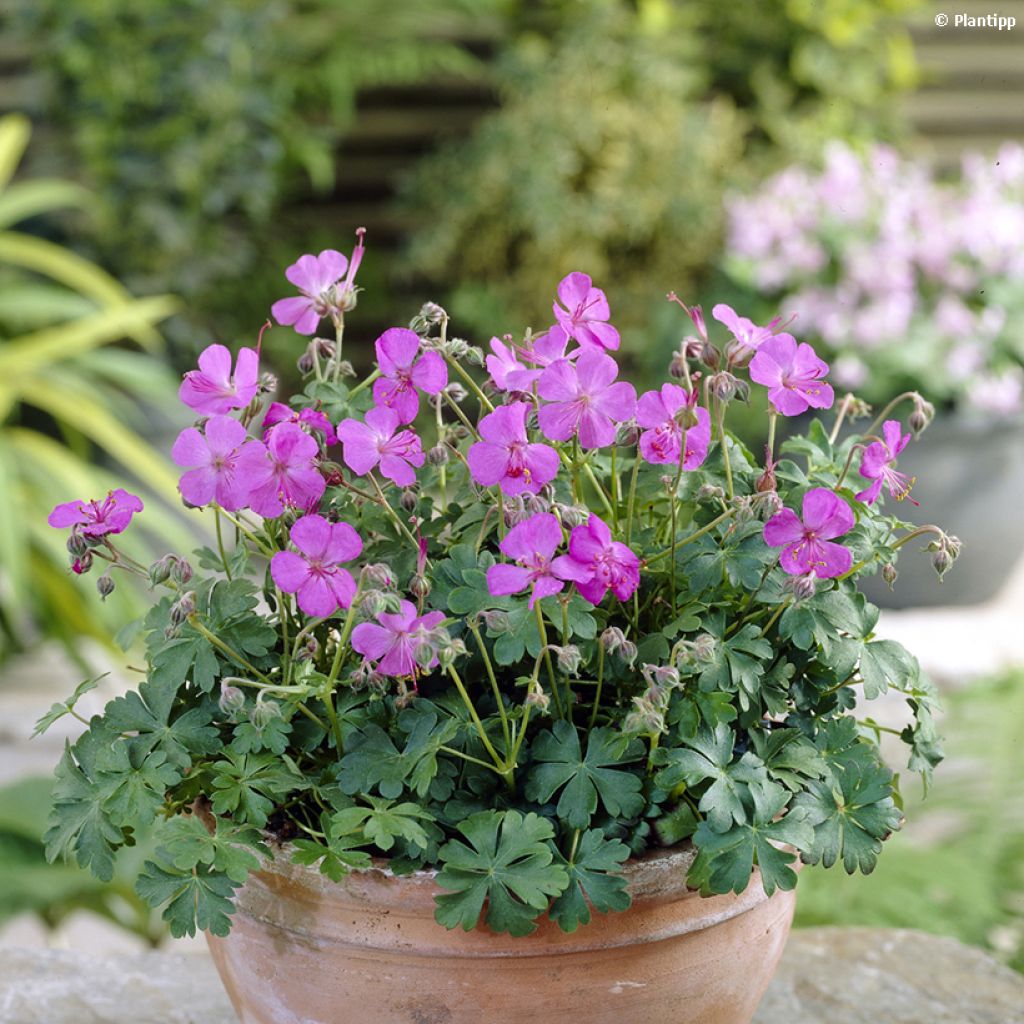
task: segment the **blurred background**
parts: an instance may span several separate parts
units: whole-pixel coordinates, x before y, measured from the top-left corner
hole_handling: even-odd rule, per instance
[[[879,407],[907,388],[920,388],[939,408],[936,422],[900,463],[920,477],[909,519],[938,522],[964,540],[964,555],[940,588],[923,553],[904,558],[894,593],[878,586],[883,632],[910,645],[945,692],[947,760],[926,803],[915,777],[903,778],[909,821],[869,880],[809,870],[801,881],[800,922],[913,926],[962,938],[1024,971],[1024,653],[1024,525],[1019,514],[1024,492],[1024,0],[1002,3],[1015,28],[938,26],[938,0],[345,0],[0,0],[0,612],[0,945],[57,945],[121,951],[166,943],[163,927],[131,894],[135,865],[126,861],[113,885],[101,886],[72,866],[45,866],[40,844],[51,772],[67,732],[30,741],[34,720],[86,678],[103,677],[78,707],[86,716],[130,682],[131,633],[107,639],[142,610],[145,595],[122,586],[102,604],[89,579],[70,578],[62,539],[44,526],[52,504],[128,481],[147,501],[146,532],[134,535],[140,559],[191,546],[165,450],[187,418],[176,404],[176,381],[208,343],[252,344],[273,300],[288,292],[282,269],[303,252],[350,248],[357,226],[368,229],[360,304],[347,333],[349,357],[364,367],[382,328],[407,322],[428,299],[449,309],[455,333],[473,341],[548,325],[554,285],[568,271],[584,269],[607,291],[638,384],[662,377],[683,329],[666,291],[706,306],[725,300],[759,323],[796,314],[792,331],[828,356],[836,382]],[[264,354],[287,392],[301,348],[290,330],[268,334]],[[902,707],[882,701],[870,711],[880,723],[902,727]],[[960,0],[955,13],[989,15],[986,3]]]

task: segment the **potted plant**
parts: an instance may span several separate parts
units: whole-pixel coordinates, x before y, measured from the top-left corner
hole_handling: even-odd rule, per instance
[[[822,169],[790,166],[752,194],[730,200],[726,266],[733,277],[779,308],[799,314],[796,331],[823,344],[836,383],[880,407],[902,392],[923,389],[941,410],[929,446],[906,452],[902,470],[918,482],[904,508],[907,519],[918,524],[938,518],[977,552],[967,569],[936,589],[920,563],[908,565],[892,593],[878,583],[867,585],[870,598],[893,607],[980,602],[996,593],[1024,549],[1024,533],[1017,519],[1001,512],[1024,501],[1024,344],[1016,327],[1024,310],[1020,234],[1024,219],[1024,147],[1007,143],[994,158],[967,154],[957,180],[940,180],[926,163],[901,157],[883,145],[859,153],[838,142],[827,147]]]
[[[219,546],[139,565],[122,539],[141,503],[125,492],[56,507],[50,525],[68,530],[74,572],[98,571],[101,595],[124,573],[150,581],[155,604],[133,631],[145,639],[145,679],[89,722],[58,767],[48,848],[108,877],[117,849],[152,834],[157,850],[137,885],[179,936],[202,930],[243,1021],[528,1022],[570,1007],[596,1021],[659,1021],[670,1004],[682,1020],[736,1024],[751,1019],[790,928],[798,862],[870,872],[883,842],[901,823],[897,779],[879,758],[879,727],[860,708],[889,687],[907,696],[910,767],[927,777],[941,756],[933,723],[935,698],[911,653],[872,634],[878,612],[856,589],[859,577],[891,566],[911,537],[883,508],[895,476],[897,422],[837,440],[853,409],[757,459],[724,426],[728,404],[751,386],[768,388],[772,420],[833,405],[826,364],[790,335],[735,319],[726,345],[711,340],[699,309],[683,307],[700,339],[673,358],[671,382],[638,397],[612,356],[619,343],[604,294],[581,272],[558,285],[554,324],[543,335],[491,340],[488,355],[449,334],[447,314],[435,304],[378,338],[374,371],[356,383],[341,351],[345,315],[354,307],[361,240],[350,262],[335,250],[304,256],[286,272],[301,294],[274,304],[275,319],[309,336],[329,317],[337,336],[313,339],[298,360],[307,384],[289,403],[269,402],[274,382],[259,370],[260,349],[208,347],[179,392],[197,419],[173,443],[185,504],[214,510]],[[936,567],[947,569],[957,545],[932,527]],[[40,723],[74,711],[74,696]],[[471,369],[484,362],[490,381],[482,387]],[[722,370],[701,372],[714,348]]]

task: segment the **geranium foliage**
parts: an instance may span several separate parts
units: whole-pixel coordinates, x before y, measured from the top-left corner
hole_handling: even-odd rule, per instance
[[[333,250],[303,257],[286,272],[299,294],[275,303],[275,346],[295,344],[306,387],[286,403],[271,400],[274,383],[258,370],[262,340],[236,355],[212,345],[179,392],[196,417],[174,444],[185,504],[213,507],[218,546],[141,565],[121,538],[144,509],[127,491],[58,506],[50,525],[66,530],[74,573],[105,566],[99,593],[110,593],[119,572],[145,576],[155,591],[151,612],[124,635],[145,638],[146,679],[93,718],[58,766],[48,847],[109,879],[117,850],[155,831],[158,851],[139,877],[139,893],[163,911],[175,934],[228,930],[235,891],[266,858],[288,858],[337,881],[386,857],[393,872],[437,868],[439,923],[528,935],[545,914],[567,932],[629,904],[622,865],[653,847],[692,843],[697,852],[688,883],[706,893],[741,892],[754,876],[768,893],[795,885],[794,859],[868,872],[900,818],[896,778],[879,758],[878,731],[860,704],[891,688],[907,695],[910,767],[926,776],[940,759],[932,692],[912,654],[873,635],[878,613],[857,590],[857,577],[880,571],[891,581],[901,547],[925,535],[940,574],[956,559],[960,544],[935,526],[910,531],[885,505],[908,494],[894,463],[907,442],[891,407],[861,432],[850,427],[864,403],[832,394],[827,365],[776,321],[763,328],[718,305],[710,330],[700,311],[678,303],[692,330],[671,363],[672,381],[639,397],[611,355],[621,343],[605,293],[584,273],[571,274],[552,291],[553,326],[490,342],[490,355],[450,334],[447,313],[432,303],[378,341],[374,371],[357,381],[341,357],[345,316],[356,306],[363,233],[350,259]],[[828,418],[760,456],[746,449],[725,427],[727,407],[755,386],[767,386],[772,420],[814,409]],[[73,710],[86,685],[42,718],[40,729]],[[303,339],[329,320],[335,339]],[[918,433],[928,405],[912,395]]]

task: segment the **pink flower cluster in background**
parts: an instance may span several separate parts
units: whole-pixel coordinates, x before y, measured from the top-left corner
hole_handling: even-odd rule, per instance
[[[924,163],[906,159],[885,146],[876,146],[861,155],[837,141],[826,149],[822,170],[797,165],[784,170],[751,195],[730,199],[726,269],[781,308],[799,311],[799,330],[806,338],[820,338],[835,357],[833,376],[841,388],[859,389],[874,381],[911,380],[935,396],[1007,416],[1024,410],[1024,340],[1018,328],[1024,308],[1024,147],[1008,143],[995,156],[967,155],[957,181],[943,181]],[[741,324],[736,337],[750,330]]]

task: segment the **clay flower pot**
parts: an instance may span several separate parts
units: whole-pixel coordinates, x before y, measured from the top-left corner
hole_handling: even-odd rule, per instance
[[[432,871],[396,878],[384,865],[352,874],[337,884],[280,856],[266,871],[253,875],[239,893],[232,931],[227,938],[208,937],[213,958],[242,1024],[541,1024],[568,1019],[605,1024],[749,1024],[779,961],[792,921],[796,894],[782,891],[767,899],[756,872],[744,894],[703,898],[685,887],[686,871],[695,854],[689,849],[655,853],[625,865],[634,903],[626,912],[600,915],[571,935],[546,920],[526,939],[476,931],[446,931],[433,920],[436,886]]]

